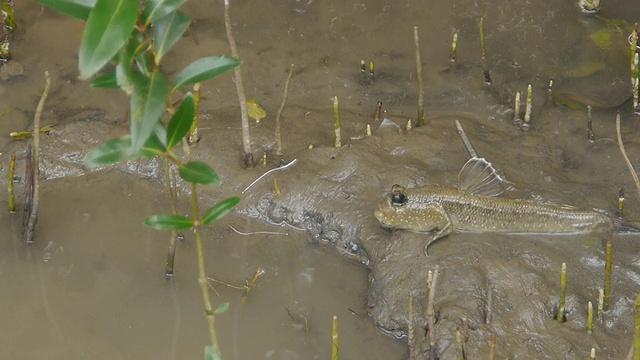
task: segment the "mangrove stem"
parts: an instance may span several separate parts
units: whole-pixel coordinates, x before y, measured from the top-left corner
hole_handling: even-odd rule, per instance
[[[640,296],[639,294],[634,303],[634,330],[633,353],[633,360],[640,360]]]
[[[198,143],[200,139],[199,135],[198,126],[198,121],[199,117],[198,115],[201,96],[200,91],[201,87],[201,83],[197,83],[193,85],[194,113],[194,118],[192,124],[190,128],[188,142],[190,145],[194,145]]]
[[[335,314],[333,317],[332,339],[332,360],[339,360],[338,352],[339,348],[338,331],[338,322],[337,317]]]
[[[340,149],[341,145],[340,126],[340,122],[339,109],[338,100],[337,96],[334,96],[333,103],[334,113],[335,117],[334,121],[335,143],[335,147]]]
[[[612,242],[610,236],[607,241],[606,248],[606,257],[605,270],[604,293],[603,310],[608,312],[609,307],[609,303],[611,292],[612,255]]]
[[[429,332],[429,356],[430,360],[436,360],[435,332],[435,316],[434,303],[435,293],[439,271],[439,265],[436,264],[433,275],[429,292],[427,308],[428,334]]]
[[[488,64],[486,58],[486,51],[484,33],[484,19],[482,16],[480,19],[479,28],[481,48],[481,61],[483,69],[484,77],[486,85],[491,85],[492,81],[488,67]]]

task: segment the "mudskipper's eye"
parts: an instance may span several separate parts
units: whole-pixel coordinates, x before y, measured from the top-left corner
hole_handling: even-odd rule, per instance
[[[392,205],[397,206],[403,206],[407,201],[407,197],[403,187],[398,185],[395,185],[392,187],[391,200]]]

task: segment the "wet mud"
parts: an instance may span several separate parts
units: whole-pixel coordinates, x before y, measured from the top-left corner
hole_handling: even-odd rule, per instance
[[[409,293],[413,298],[414,338],[409,351],[411,358],[423,358],[429,347],[426,340],[427,274],[439,264],[440,272],[435,297],[437,353],[442,360],[459,356],[455,331],[462,331],[467,358],[484,358],[489,352],[491,336],[495,336],[498,358],[586,358],[592,348],[607,358],[624,358],[631,345],[633,329],[633,303],[639,291],[640,267],[635,255],[640,247],[638,235],[613,235],[614,263],[611,308],[597,319],[592,335],[586,332],[587,302],[597,303],[598,289],[603,287],[606,238],[592,235],[563,236],[454,233],[434,243],[426,257],[422,250],[430,235],[383,229],[372,214],[377,204],[396,183],[409,188],[429,184],[455,187],[459,170],[469,157],[455,130],[454,120],[460,121],[479,155],[489,160],[513,185],[504,196],[593,208],[615,215],[620,187],[628,194],[622,221],[635,224],[640,210],[632,182],[615,141],[614,117],[618,109],[624,118],[622,132],[632,164],[639,164],[638,117],[630,113],[621,81],[606,82],[600,76],[574,83],[561,77],[582,47],[585,17],[570,3],[543,2],[532,5],[514,1],[452,2],[434,5],[440,12],[417,3],[348,4],[340,2],[289,2],[274,4],[274,22],[258,22],[254,4],[239,5],[235,17],[248,97],[256,96],[270,116],[251,127],[254,157],[258,163],[266,153],[268,164],[242,170],[240,128],[232,81],[229,76],[207,86],[203,100],[201,142],[191,150],[193,158],[210,163],[224,181],[220,188],[203,188],[199,194],[204,204],[243,192],[259,175],[274,167],[273,115],[279,106],[289,63],[296,64],[283,120],[284,161],[297,163],[264,178],[246,191],[236,212],[244,232],[258,228],[306,234],[307,246],[341,256],[348,264],[361,264],[369,270],[367,302],[353,312],[370,315],[377,327],[389,336],[406,340],[409,326]],[[58,49],[66,65],[53,74],[59,89],[52,94],[45,119],[57,125],[43,141],[42,175],[47,183],[62,178],[88,176],[81,159],[94,145],[127,132],[125,98],[121,95],[93,89],[75,79],[74,46]],[[0,110],[12,109],[0,130],[27,129],[44,65],[24,57],[25,73],[3,82],[2,95],[23,91],[30,96],[1,104]],[[223,33],[219,16],[196,15],[192,31],[181,46],[195,58],[203,54],[228,52],[224,40],[211,34]],[[417,93],[411,20],[438,30],[420,32],[425,45],[427,125],[406,131],[407,120],[415,121]],[[546,91],[551,77],[581,100],[603,99],[587,89],[611,88],[617,95],[602,101],[592,115],[596,142],[587,141],[585,112],[556,104]],[[163,177],[158,161],[131,161],[101,172],[123,174],[122,182],[143,180],[161,185]],[[534,109],[530,130],[522,131],[513,121],[513,97],[516,90],[524,92],[528,83],[534,84]],[[484,15],[490,66],[495,84],[484,85],[478,55],[477,20]],[[560,291],[560,267],[564,261],[568,268],[567,322],[560,324],[554,319]],[[343,147],[333,148],[332,96],[340,97]],[[631,22],[627,15],[635,7],[623,2],[613,2],[601,15]],[[0,139],[3,155],[2,186],[6,185],[6,154],[23,152],[26,143]],[[450,29],[460,29],[458,64],[448,64]],[[52,24],[66,21],[60,16],[36,7],[23,10]],[[375,80],[359,74],[359,59],[376,59]],[[376,101],[383,101],[385,122],[372,119]],[[190,62],[185,57],[175,57],[168,64],[169,72]],[[226,229],[220,242],[247,239]],[[186,8],[194,14],[204,14],[204,5],[195,1]],[[625,79],[616,65],[607,69],[614,79]],[[268,240],[258,247],[267,259],[270,253]],[[340,272],[315,275],[339,281]],[[20,35],[25,43],[34,36],[31,29]],[[365,137],[366,124],[372,124],[373,135]],[[434,14],[445,12],[449,16],[436,19]],[[299,256],[282,250],[287,258]],[[401,359],[406,352],[395,351]]]

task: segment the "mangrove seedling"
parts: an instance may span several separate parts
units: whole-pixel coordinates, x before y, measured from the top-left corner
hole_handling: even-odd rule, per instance
[[[484,76],[485,82],[487,85],[491,85],[492,81],[489,70],[488,65],[486,58],[486,52],[484,32],[484,18],[481,16],[479,24],[479,29],[481,49],[481,60]]]
[[[189,229],[193,230],[197,248],[199,273],[198,278],[203,297],[205,317],[209,326],[210,344],[205,347],[205,357],[210,358],[221,358],[215,327],[215,316],[227,310],[227,302],[213,309],[207,288],[201,235],[203,226],[211,224],[233,209],[240,199],[236,197],[231,197],[217,203],[202,214],[198,202],[198,185],[220,184],[220,178],[207,163],[189,160],[187,145],[183,147],[187,153],[187,161],[182,161],[173,151],[175,146],[183,142],[195,119],[194,95],[186,93],[175,110],[170,97],[183,89],[233,70],[241,64],[240,60],[223,56],[211,56],[198,59],[179,71],[171,82],[161,67],[164,57],[184,34],[191,21],[190,17],[178,9],[185,1],[158,1],[100,0],[83,2],[80,6],[77,0],[37,0],[42,4],[86,22],[82,36],[79,54],[79,70],[81,79],[89,79],[101,74],[91,82],[93,87],[120,89],[130,98],[130,134],[112,139],[90,151],[84,159],[87,167],[93,168],[105,166],[142,157],[152,158],[158,156],[177,167],[179,176],[191,187],[192,216],[188,217],[174,214],[168,215],[152,215],[143,222],[154,229],[177,231]],[[166,124],[163,117],[166,112],[171,115]],[[169,166],[165,166],[165,177],[168,178]],[[103,70],[109,63],[112,70]],[[228,13],[228,0],[225,9]]]
[[[335,314],[333,317],[332,339],[332,360],[339,360],[338,352],[339,350],[338,327],[338,322],[337,317]]]
[[[289,70],[285,84],[283,94],[283,99],[281,105],[278,110],[276,114],[275,123],[275,134],[277,166],[280,166],[284,164],[283,150],[282,146],[281,129],[281,117],[287,101],[290,82],[293,71],[294,64],[291,64]]]
[[[610,237],[607,241],[606,248],[605,274],[604,287],[604,295],[603,310],[608,312],[610,299],[611,291],[611,285],[612,263],[612,242]]]
[[[422,66],[420,53],[419,46],[419,42],[418,27],[414,25],[414,38],[415,52],[417,73],[417,77],[419,84],[418,110],[417,126],[422,126],[425,124],[424,113],[424,85],[422,75]]]
[[[625,195],[624,188],[620,188],[619,193],[618,199],[618,203],[617,214],[616,214],[618,218],[622,218],[623,216],[623,210],[625,199]]]
[[[587,105],[587,139],[589,143],[591,143],[595,142],[595,136],[593,131],[592,116],[592,109],[591,105]]]
[[[15,198],[13,186],[14,180],[15,169],[16,159],[16,155],[14,152],[11,157],[9,168],[8,177],[8,186],[7,184],[8,192],[8,204],[10,213],[15,213]]]
[[[558,312],[556,318],[558,322],[563,323],[565,320],[565,314],[566,284],[567,280],[566,275],[566,263],[563,262],[561,268],[561,287],[559,303]]]
[[[592,333],[593,327],[593,306],[591,301],[589,301],[588,304],[588,308],[587,327],[587,333],[590,334]]]
[[[453,34],[450,55],[449,54],[449,59],[451,63],[455,63],[456,62],[457,54],[457,43],[459,30],[456,29]]]
[[[341,146],[340,126],[340,122],[339,107],[338,100],[337,96],[334,96],[333,102],[334,116],[334,123],[335,143],[335,147],[339,149],[342,145]]]
[[[532,87],[530,83],[527,88],[527,93],[525,110],[524,121],[524,127],[528,127],[530,123],[532,107]]]

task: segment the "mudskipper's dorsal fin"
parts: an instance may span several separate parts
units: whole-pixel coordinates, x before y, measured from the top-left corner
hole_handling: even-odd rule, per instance
[[[504,180],[497,172],[490,163],[483,158],[471,157],[461,170],[458,177],[458,189],[469,194],[488,196],[498,196],[504,192],[503,182]]]

